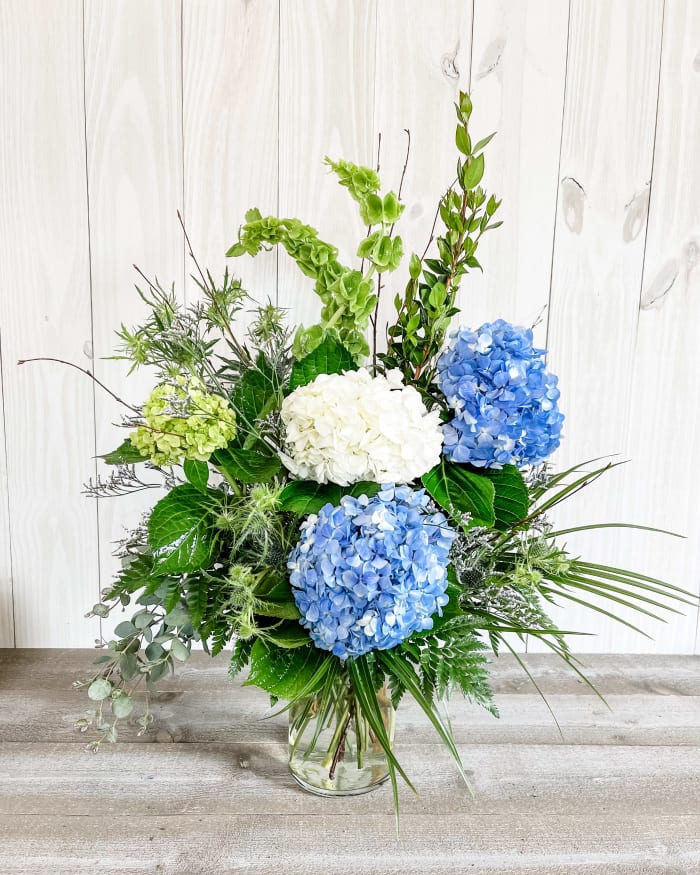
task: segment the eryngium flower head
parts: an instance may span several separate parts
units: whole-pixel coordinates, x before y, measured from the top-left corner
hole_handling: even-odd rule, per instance
[[[404,386],[398,369],[373,378],[365,368],[341,374],[322,374],[310,383],[294,390],[282,403],[281,415],[286,428],[284,464],[295,477],[345,485],[362,481],[407,483],[427,472],[439,462],[442,442],[438,411],[428,412],[417,390],[411,386]]]
[[[521,466],[541,464],[558,446],[564,417],[559,411],[557,403],[560,393],[557,387],[558,378],[545,369],[545,350],[534,348],[532,331],[499,320],[482,325],[477,331],[461,328],[451,334],[448,349],[439,357],[437,382],[456,416],[444,426],[444,455],[456,462],[467,462],[478,467],[500,468],[507,464]]]
[[[206,461],[215,450],[225,447],[236,434],[236,415],[223,397],[209,393],[199,378],[179,376],[173,383],[161,383],[153,389],[143,407],[142,415],[145,425],[139,426],[131,436],[132,443],[144,457],[148,457],[156,465],[176,464],[185,459]]]
[[[423,490],[415,491],[406,486],[385,485],[375,497],[343,497],[339,506],[328,504],[302,524],[301,538],[289,557],[290,580],[302,624],[318,648],[331,651],[340,658],[355,657],[373,650],[393,648],[414,632],[432,628],[434,615],[449,601],[446,594],[448,555],[455,534],[442,514],[427,511],[428,498]]]

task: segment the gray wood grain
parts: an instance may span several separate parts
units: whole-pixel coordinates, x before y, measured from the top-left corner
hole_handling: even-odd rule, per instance
[[[441,818],[407,815],[401,821],[402,838],[396,840],[394,816],[325,814],[308,820],[301,811],[290,815],[186,816],[101,818],[56,816],[50,819],[27,816],[0,817],[4,875],[77,875],[81,873],[160,873],[164,875],[248,875],[277,872],[287,875],[434,875],[463,872],[538,875],[697,875],[700,871],[700,816],[649,817],[632,812],[616,820],[597,813],[558,816],[500,815],[473,816],[444,813]]]
[[[0,744],[0,814],[68,815],[118,817],[124,814],[150,816],[182,814],[233,815],[346,814],[349,818],[365,814],[390,815],[393,807],[389,785],[364,797],[330,800],[306,794],[295,785],[287,766],[287,743],[264,739],[230,744],[113,745],[92,756],[73,744]],[[467,815],[572,814],[597,811],[621,817],[631,811],[650,816],[700,814],[700,748],[563,745],[558,747],[522,744],[458,745],[471,790],[464,784],[452,760],[439,743],[417,744],[408,738],[396,746],[397,756],[416,786],[418,797],[405,787],[401,791],[401,813],[429,816],[448,811]]]
[[[700,696],[700,656],[668,655],[641,656],[636,654],[591,654],[581,656],[580,668],[603,695],[640,693],[687,696]],[[69,689],[74,680],[92,674],[94,658],[100,653],[94,649],[0,649],[0,690],[54,690],[58,687]],[[524,663],[542,691],[547,694],[596,695],[578,676],[549,654],[536,653],[521,656]],[[213,659],[201,652],[195,652],[187,663],[181,667],[173,680],[167,679],[162,682],[163,689],[200,690],[220,687],[225,678],[230,654],[226,651]],[[516,660],[507,653],[491,660],[490,677],[494,692],[512,694],[533,694],[533,685]]]
[[[286,766],[286,723],[283,715],[270,719],[265,695],[227,679],[225,654],[214,661],[198,653],[156,704],[157,730],[140,740],[128,729],[120,742],[92,755],[84,751],[85,738],[71,726],[86,705],[83,692],[70,687],[94,657],[91,651],[0,651],[0,874],[8,875],[77,875],[88,872],[205,875],[281,872],[285,875],[492,872],[535,875],[700,875],[700,658],[590,657],[587,671],[608,695],[610,711],[551,656],[526,657],[561,724],[562,738],[538,695],[517,674],[514,660],[498,659],[493,672],[501,720],[456,699],[452,709],[454,729],[473,795],[466,788],[447,754],[410,701],[399,708],[397,755],[418,788],[419,797],[402,787],[400,837],[396,837],[390,790],[386,786],[365,797],[326,800],[303,793],[293,782]]]

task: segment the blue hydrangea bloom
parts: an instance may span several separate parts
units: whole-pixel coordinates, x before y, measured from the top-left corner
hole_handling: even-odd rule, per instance
[[[558,378],[545,370],[545,350],[534,348],[532,330],[514,326],[502,319],[483,325],[475,331],[463,328],[451,333],[449,346],[437,362],[437,382],[449,405],[455,412],[454,418],[443,426],[444,442],[443,453],[449,459],[479,467],[500,468],[506,464],[521,466],[541,464],[559,445],[564,416],[558,410]]]
[[[290,580],[303,625],[318,648],[328,650],[342,659],[358,656],[373,650],[393,648],[414,632],[432,628],[432,616],[449,602],[446,594],[448,554],[455,535],[442,513],[430,513],[426,508],[429,500],[424,490],[417,491],[405,486],[385,485],[375,497],[343,497],[339,506],[328,504],[304,523],[300,540],[289,557]]]

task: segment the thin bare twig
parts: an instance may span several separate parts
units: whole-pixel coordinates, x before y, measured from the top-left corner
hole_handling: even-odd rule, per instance
[[[202,286],[207,296],[218,312],[224,326],[236,350],[243,361],[249,362],[250,358],[247,352],[234,335],[225,313],[222,311],[213,289],[211,289],[208,281],[194,253],[192,245],[182,216],[178,209],[177,216],[179,221],[189,250],[189,254],[195,265],[202,281]]]
[[[46,361],[56,362],[74,368],[87,376],[91,379],[119,403],[128,408],[140,416],[140,410],[126,402],[118,396],[103,383],[89,370],[83,368],[71,362],[62,359],[51,357],[36,357],[22,360],[18,360],[17,364],[22,365],[29,362]]]
[[[401,198],[402,189],[407,168],[409,159],[411,143],[411,135],[409,129],[403,129],[407,135],[407,145],[406,156],[401,176],[397,196],[400,201]]]

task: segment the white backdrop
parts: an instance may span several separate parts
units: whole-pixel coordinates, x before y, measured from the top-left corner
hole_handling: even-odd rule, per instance
[[[486,238],[480,255],[485,271],[462,284],[463,323],[475,325],[498,316],[529,324],[549,305],[537,331],[561,380],[567,437],[555,460],[559,466],[614,452],[632,461],[578,498],[558,519],[568,524],[626,519],[687,533],[685,542],[641,533],[582,535],[570,545],[602,561],[643,569],[697,591],[700,584],[699,469],[693,455],[700,442],[700,381],[696,362],[700,309],[700,3],[689,0],[283,0],[0,0],[0,396],[0,646],[72,646],[92,644],[99,621],[82,619],[112,574],[111,543],[141,510],[136,500],[91,501],[80,495],[81,484],[96,471],[93,456],[119,443],[118,406],[75,371],[48,364],[16,366],[17,358],[54,355],[91,368],[122,397],[140,402],[148,386],[109,360],[116,326],[141,316],[132,262],[186,294],[194,293],[175,210],[182,209],[197,253],[217,273],[248,205],[309,221],[349,259],[362,234],[354,206],[320,163],[325,154],[373,164],[379,131],[384,184],[397,187],[409,127],[412,138],[401,232],[408,248],[424,248],[438,196],[454,176],[453,101],[460,87],[473,93],[475,136],[500,132],[487,151],[486,184],[503,197],[503,228]],[[599,633],[580,640],[579,650],[693,653],[698,647],[696,611],[650,628],[654,641],[569,609],[556,617],[565,626]],[[307,323],[318,306],[309,283],[282,254],[233,264],[258,298],[273,297]]]

